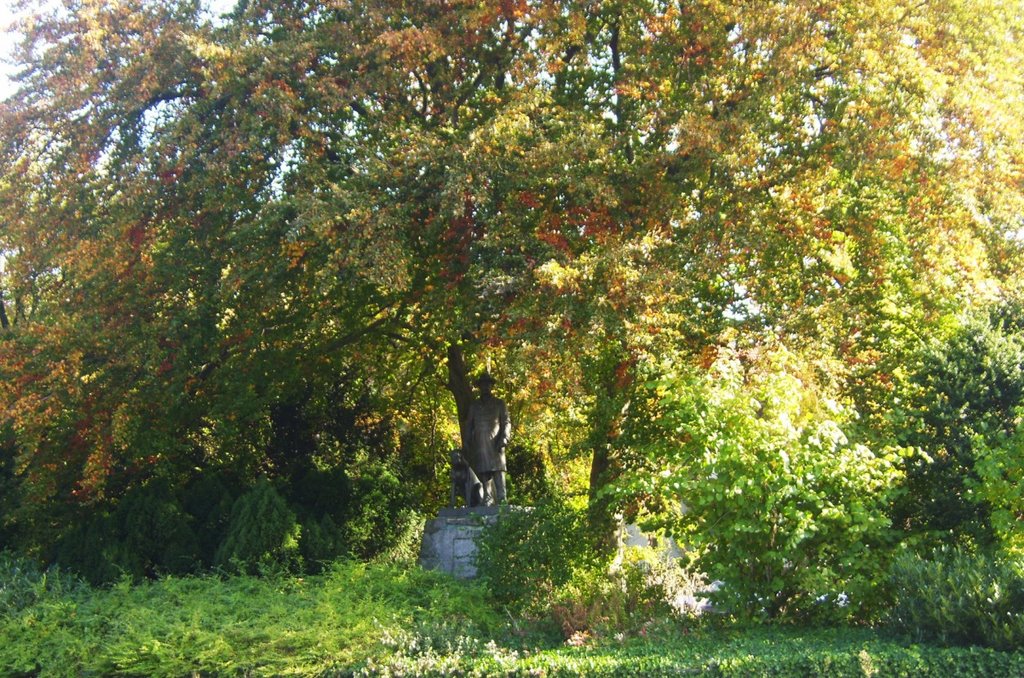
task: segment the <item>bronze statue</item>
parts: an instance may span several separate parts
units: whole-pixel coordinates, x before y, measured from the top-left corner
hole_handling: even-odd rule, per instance
[[[506,468],[505,450],[511,436],[511,425],[507,406],[503,401],[493,395],[492,390],[495,381],[489,373],[485,373],[475,381],[481,395],[471,403],[463,425],[466,461],[477,478],[483,490],[482,503],[487,506],[506,502],[505,472]],[[469,488],[467,482],[467,500],[477,492],[476,488]]]

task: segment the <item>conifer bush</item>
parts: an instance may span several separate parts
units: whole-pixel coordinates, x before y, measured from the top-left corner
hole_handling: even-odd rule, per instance
[[[81,581],[65,570],[55,567],[44,569],[36,562],[24,556],[3,550],[0,554],[0,617],[12,616],[33,605],[42,598],[48,596],[69,594],[81,590],[84,586]]]
[[[107,584],[117,580],[121,575],[121,569],[116,565],[117,545],[112,526],[112,520],[108,513],[97,513],[65,534],[56,545],[56,554],[55,559],[57,563],[75,572],[93,585]]]
[[[387,550],[400,533],[403,526],[397,519],[410,502],[401,479],[388,464],[367,462],[353,472],[353,496],[344,525],[353,555],[365,559],[369,559]]]
[[[245,489],[223,471],[205,472],[184,488],[181,503],[184,509],[190,516],[196,537],[201,562],[205,569],[213,566],[218,550],[226,538],[229,526],[233,504]]]
[[[135,579],[171,574],[183,574],[196,571],[200,566],[199,545],[190,518],[164,483],[155,480],[130,492],[108,511],[98,512],[66,533],[57,546],[55,559],[57,563],[79,574],[94,585],[107,584],[126,576]]]
[[[114,553],[118,554],[114,561],[118,568],[135,579],[170,574],[183,574],[197,571],[199,563],[199,545],[189,517],[173,496],[165,484],[159,482],[145,486],[129,494],[119,505],[113,517],[116,534]]]
[[[295,571],[301,568],[302,558],[299,545],[301,529],[294,513],[269,480],[264,478],[234,503],[226,539],[217,552],[215,565],[227,571],[251,574],[270,573],[284,571]]]
[[[302,523],[301,537],[299,543],[301,555],[308,569],[312,572],[319,572],[325,563],[348,554],[348,544],[343,532],[330,515],[326,515],[320,520],[310,519]]]
[[[948,336],[930,337],[907,367],[906,383],[897,386],[890,416],[899,424],[894,433],[898,441],[927,453],[906,463],[906,491],[900,494],[892,509],[893,522],[935,547],[953,541],[961,545],[990,548],[1001,543],[1011,547],[1022,515],[1019,487],[1024,467],[1021,438],[1018,429],[1024,404],[1024,339],[1020,308],[1001,304],[985,313],[976,311],[961,319]]]
[[[391,551],[405,536],[410,523],[409,506],[415,504],[407,482],[386,462],[361,457],[346,465],[323,469],[310,469],[290,480],[287,500],[297,513],[302,529],[300,548],[308,566],[316,571],[319,563],[342,557],[353,557],[365,560],[377,558]]]

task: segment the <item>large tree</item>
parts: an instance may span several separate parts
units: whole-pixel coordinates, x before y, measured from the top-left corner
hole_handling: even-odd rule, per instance
[[[1016,113],[1021,11],[1018,3],[746,2],[398,1],[242,2],[222,20],[210,21],[196,1],[70,1],[24,23],[21,90],[3,104],[1,169],[0,383],[25,521],[52,524],[59,510],[112,498],[156,472],[180,479],[211,463],[265,472],[284,405],[334,397],[368,400],[378,415],[411,425],[401,445],[422,451],[439,445],[435,421],[453,408],[438,394],[449,347],[497,360],[524,416],[521,434],[588,457],[595,523],[604,525],[615,508],[599,490],[632,462],[617,442],[640,364],[668,351],[701,360],[729,327],[750,338],[772,334],[828,357],[829,377],[870,410],[912,326],[995,290],[1017,261],[1022,133]]]

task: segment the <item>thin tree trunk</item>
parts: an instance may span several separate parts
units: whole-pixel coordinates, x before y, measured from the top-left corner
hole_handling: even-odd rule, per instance
[[[599,403],[592,420],[593,431],[590,442],[593,453],[589,481],[588,521],[595,546],[602,552],[611,553],[617,546],[617,535],[620,518],[616,501],[603,490],[619,479],[623,472],[622,459],[615,453],[615,445],[623,424],[623,409],[627,401],[633,380],[633,361],[623,346],[616,361],[609,371],[599,376]]]
[[[596,445],[594,449],[590,473],[588,511],[588,520],[595,547],[602,553],[610,553],[616,548],[616,539],[617,521],[612,503],[607,496],[601,496],[601,490],[613,479],[614,473],[612,466],[612,462],[607,445]]]
[[[464,426],[470,406],[474,399],[473,389],[469,379],[468,372],[461,347],[455,344],[450,344],[447,351],[448,379],[447,387],[454,397],[460,426],[460,434],[462,449],[466,449],[468,443]]]
[[[10,327],[10,323],[6,311],[4,298],[2,290],[0,290],[0,328],[7,331]]]
[[[634,154],[629,135],[631,129],[627,120],[628,114],[622,93],[616,93],[614,97],[614,113],[616,120],[617,133],[624,144],[627,162],[634,163]],[[613,84],[617,89],[620,84],[620,76],[622,69],[622,57],[620,49],[620,21],[618,16],[611,25],[610,47],[612,60]]]

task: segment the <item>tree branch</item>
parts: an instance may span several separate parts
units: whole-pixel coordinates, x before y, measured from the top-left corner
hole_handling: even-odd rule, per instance
[[[10,323],[6,311],[4,297],[3,292],[4,291],[0,290],[0,327],[4,330],[10,329]]]
[[[474,399],[472,387],[469,380],[468,373],[461,346],[453,343],[447,348],[447,361],[449,378],[446,386],[453,395],[455,400],[460,427],[460,436],[463,449],[467,447],[467,434],[463,427],[463,423],[466,419],[470,406]]]
[[[622,95],[617,91],[622,65],[620,45],[620,22],[617,16],[610,26],[611,33],[609,47],[611,52],[612,68],[613,75],[612,82],[614,101],[614,112],[619,136],[623,138],[625,145],[625,150],[627,162],[631,163],[635,160],[631,141],[628,135],[628,129],[625,106]]]

